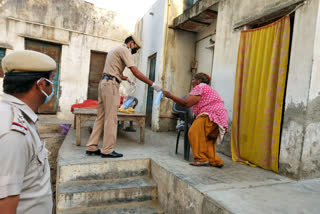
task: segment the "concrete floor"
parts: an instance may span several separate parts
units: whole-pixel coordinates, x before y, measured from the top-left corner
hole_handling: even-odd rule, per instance
[[[220,169],[213,167],[197,167],[191,166],[183,158],[183,142],[181,138],[178,155],[175,154],[176,133],[172,132],[158,133],[146,128],[145,145],[137,144],[139,140],[139,128],[136,132],[126,132],[122,131],[118,132],[118,137],[115,149],[116,151],[124,154],[124,157],[117,160],[126,160],[146,158],[150,158],[179,178],[183,179],[187,183],[209,197],[226,210],[231,213],[256,214],[263,213],[319,213],[320,207],[320,179],[316,179],[300,181],[295,181],[266,170],[256,167],[251,167],[234,162],[228,157],[220,155],[224,161],[224,167]],[[79,164],[83,163],[106,162],[112,160],[85,155],[85,145],[89,137],[89,127],[84,127],[82,131],[82,144],[79,148],[75,144],[75,130],[71,128],[60,150],[59,159],[59,165]],[[92,122],[88,122],[87,126],[91,126]]]

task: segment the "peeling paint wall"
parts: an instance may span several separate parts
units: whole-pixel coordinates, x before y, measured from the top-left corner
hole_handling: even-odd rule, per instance
[[[280,154],[279,169],[280,173],[289,176],[297,178],[316,177],[320,177],[319,156],[320,149],[318,129],[320,120],[318,99],[319,93],[319,38],[315,44],[316,33],[316,29],[319,36],[319,17],[318,12],[319,4],[319,0],[308,0],[306,4],[297,10],[295,14],[294,29],[292,41],[291,57],[289,68],[287,88],[285,102]],[[233,26],[240,21],[257,18],[269,13],[274,12],[283,5],[288,5],[299,2],[294,0],[285,0],[251,1],[247,0],[237,1],[223,0],[219,4],[217,30],[213,70],[213,85],[220,94],[224,101],[228,112],[229,123],[233,121],[232,120],[234,84],[235,78],[238,48],[240,36],[240,30],[233,30]],[[230,141],[226,139],[223,143],[229,145],[217,148],[224,153],[228,153],[225,149],[230,150]],[[226,138],[230,138],[230,134]]]
[[[156,61],[155,82],[161,84],[165,90],[168,90],[180,96],[186,95],[190,89],[191,75],[190,68],[194,58],[195,50],[194,46],[195,36],[191,33],[187,34],[167,28],[172,24],[172,20],[183,12],[183,0],[158,0],[146,14],[142,18],[136,28],[136,31],[140,36],[143,41],[143,48],[140,54],[138,66],[139,70],[148,77],[149,73],[149,57],[156,53],[157,54]],[[152,129],[158,131],[163,131],[172,129],[175,125],[176,121],[172,119],[172,102],[167,99],[162,99],[160,106],[153,105],[152,114]],[[136,95],[141,101],[137,108],[143,112],[146,110],[147,91],[147,85],[138,83]],[[154,100],[156,97],[158,93],[154,92]]]
[[[319,135],[320,125],[320,71],[320,10],[320,3],[318,0],[318,13],[315,28],[315,42],[312,61],[313,61],[312,68],[312,73],[310,85],[309,101],[307,111],[308,119],[308,123],[306,127],[304,147],[302,154],[301,178],[308,177],[320,177],[320,139]],[[316,10],[317,6],[315,2],[313,6]]]
[[[3,0],[0,4],[0,44],[12,45],[12,49],[7,49],[7,54],[15,50],[24,50],[24,38],[31,38],[39,40],[57,43],[62,45],[60,72],[60,96],[58,102],[59,106],[57,114],[60,119],[73,119],[70,109],[72,104],[85,100],[87,96],[87,92],[90,60],[90,50],[97,51],[107,52],[114,47],[120,45],[129,34],[128,30],[121,26],[117,21],[118,14],[114,12],[96,8],[92,4],[79,0],[72,0],[68,1],[58,0],[27,0],[23,1],[15,0]]]
[[[195,55],[195,44],[196,36],[194,33],[190,32],[179,31],[168,28],[166,52],[164,73],[161,74],[163,83],[163,89],[171,92],[175,95],[181,97],[185,96],[189,93],[191,86],[191,76],[192,78],[191,68]],[[172,117],[172,113],[173,101],[168,99],[162,99],[160,104],[159,125],[159,131],[175,130],[176,120]],[[170,0],[168,26],[172,26],[174,18],[180,15],[183,11],[183,0]]]
[[[295,13],[291,52],[285,101],[280,153],[279,170],[281,174],[297,178],[320,177],[320,147],[318,130],[320,126],[320,88],[319,84],[320,76],[320,29],[319,0],[307,0],[304,5],[297,9]],[[247,0],[236,1],[228,0],[222,0],[217,4],[218,16],[217,23],[213,23],[205,30],[199,33],[188,33],[184,31],[170,29],[168,33],[168,43],[165,60],[164,75],[159,69],[156,77],[163,77],[163,87],[177,95],[182,97],[190,91],[191,73],[191,65],[197,54],[199,59],[203,61],[203,52],[199,51],[196,43],[200,41],[216,31],[213,64],[210,73],[212,77],[212,87],[216,89],[223,99],[228,113],[229,127],[231,127],[232,121],[234,86],[235,80],[238,49],[241,30],[248,24],[266,22],[265,18],[272,18],[275,14],[280,17],[285,15],[298,4],[302,0],[259,0],[255,1]],[[158,131],[169,126],[169,122],[160,122],[167,120],[161,119],[162,114],[168,116],[172,110],[172,100],[163,99],[160,106],[159,123],[153,123]],[[230,156],[230,129],[222,145],[218,146],[217,150]],[[177,21],[186,20],[191,11],[186,11]],[[244,23],[244,27],[233,29],[240,23]],[[202,5],[210,6],[210,1],[206,0]],[[203,10],[208,8],[196,8],[196,11]]]
[[[166,66],[165,70],[163,88],[169,91],[173,94],[179,97],[187,96],[191,88],[191,77],[192,79],[191,67],[194,60],[195,54],[195,35],[192,33],[187,33],[179,31],[170,30],[168,37],[168,45],[166,62]],[[175,130],[176,121],[175,119],[165,118],[166,117],[172,117],[172,113],[173,101],[169,99],[162,99],[160,106],[160,131]]]
[[[319,140],[315,140],[319,136],[317,126],[319,126],[320,117],[319,110],[319,100],[311,93],[315,90],[310,82],[314,81],[312,75],[316,75],[319,71],[315,71],[316,68],[314,62],[315,38],[319,4],[319,0],[312,0],[307,2],[305,6],[296,11],[291,53],[285,104],[285,108],[281,141],[279,168],[281,173],[295,178],[320,177],[320,159],[319,155],[320,147]]]
[[[156,55],[155,82],[161,84],[161,75],[163,68],[163,55],[164,43],[165,31],[167,3],[163,0],[158,0],[148,11],[139,22],[136,27],[136,31],[143,43],[143,48],[139,52],[137,65],[139,69],[145,76],[149,78],[149,71],[150,67],[149,62],[149,57]],[[135,95],[138,98],[139,102],[138,106],[136,107],[137,111],[144,112],[146,111],[147,99],[147,92],[148,86],[141,81],[137,80],[137,87]],[[153,104],[152,115],[152,129],[157,131],[158,127],[158,123],[159,107]],[[155,99],[158,93],[154,92],[153,98]]]

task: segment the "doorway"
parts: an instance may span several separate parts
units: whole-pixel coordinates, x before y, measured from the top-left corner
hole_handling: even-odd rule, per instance
[[[55,114],[57,111],[58,106],[59,88],[59,75],[60,71],[61,49],[61,45],[53,43],[41,41],[39,40],[29,39],[25,38],[25,49],[28,50],[38,51],[47,55],[54,59],[57,64],[57,66],[54,77],[53,78],[54,93],[55,91],[54,95],[51,100],[47,103],[42,105],[38,108],[37,113]]]
[[[89,75],[88,86],[87,99],[98,100],[98,86],[101,79],[107,55],[107,53],[94,51],[91,51],[90,62],[90,68]]]
[[[152,86],[148,86],[147,100],[146,113],[146,126],[151,126],[152,116],[153,98],[154,90],[150,87]],[[149,64],[149,79],[154,82],[155,78],[156,59],[156,54],[153,55],[148,58]]]

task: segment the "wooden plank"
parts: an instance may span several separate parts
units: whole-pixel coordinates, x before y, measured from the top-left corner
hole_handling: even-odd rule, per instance
[[[84,114],[93,115],[97,115],[97,109],[95,108],[90,109],[88,108],[74,108],[73,113],[76,114]],[[127,116],[125,117],[130,116],[134,117],[141,116],[145,116],[145,114],[136,112],[132,114],[122,113],[124,112],[118,112],[118,117],[121,116]]]

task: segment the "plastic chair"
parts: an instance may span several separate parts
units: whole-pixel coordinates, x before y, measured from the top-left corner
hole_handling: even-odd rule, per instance
[[[178,147],[180,135],[181,132],[184,131],[184,158],[185,160],[189,160],[190,150],[190,145],[188,137],[188,131],[193,121],[193,117],[192,108],[189,108],[181,106],[175,103],[174,103],[173,107],[173,111],[181,121],[176,127],[176,128],[178,132],[176,143],[176,149],[175,153],[177,154]]]

